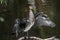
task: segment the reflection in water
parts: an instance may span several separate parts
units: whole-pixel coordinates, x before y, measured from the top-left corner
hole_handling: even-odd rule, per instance
[[[43,39],[38,37],[34,37],[32,36],[31,35],[30,40],[60,40],[60,39],[56,38],[55,37],[55,36],[49,38]],[[25,40],[24,37],[22,37],[17,40]],[[28,38],[27,36],[26,38]]]

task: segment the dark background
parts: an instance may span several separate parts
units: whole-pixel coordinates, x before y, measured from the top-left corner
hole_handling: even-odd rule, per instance
[[[7,2],[7,6],[3,1],[2,5],[0,2],[0,17],[4,18],[4,22],[1,22],[0,20],[0,40],[15,40],[15,35],[11,35],[10,32],[11,34],[13,26],[14,22],[14,21],[18,16],[21,20],[21,18],[26,17],[28,16],[29,8],[28,9],[28,4],[27,0],[6,0]],[[60,38],[60,1],[58,0],[46,0],[46,3],[44,3],[40,0],[35,0],[36,4],[35,2],[36,6],[37,12],[42,11],[47,14],[50,18],[50,19],[56,23],[56,26],[54,28],[46,27],[33,27],[29,32],[29,34],[35,36],[43,38],[52,37],[50,36],[55,36],[59,38]],[[21,34],[23,33],[18,33]],[[21,36],[20,34],[19,36]],[[45,4],[45,5],[44,6],[44,4]]]

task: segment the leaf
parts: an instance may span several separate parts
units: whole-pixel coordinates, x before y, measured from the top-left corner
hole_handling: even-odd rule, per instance
[[[0,0],[0,3],[3,4],[7,5],[7,0]]]

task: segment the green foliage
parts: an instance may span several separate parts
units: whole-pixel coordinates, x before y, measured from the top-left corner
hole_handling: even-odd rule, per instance
[[[7,0],[0,0],[0,3],[3,4],[7,5]]]

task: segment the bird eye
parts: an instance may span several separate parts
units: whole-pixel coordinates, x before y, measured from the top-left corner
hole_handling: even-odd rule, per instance
[[[46,15],[42,15],[42,17],[48,18],[48,16]]]

